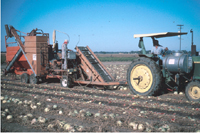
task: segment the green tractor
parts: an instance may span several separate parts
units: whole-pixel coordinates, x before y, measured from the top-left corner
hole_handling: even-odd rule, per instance
[[[143,40],[143,37],[151,37],[154,43],[156,38],[169,37],[174,36],[187,34],[188,33],[166,32],[164,33],[142,34],[138,34],[134,35],[134,38],[140,38],[139,42],[139,46],[142,50],[142,54],[139,54],[139,57],[133,60],[133,61],[129,67],[127,73],[127,81],[130,89],[134,94],[146,96],[156,95],[163,91],[161,89],[170,88],[173,90],[180,91],[184,89],[187,99],[191,101],[200,101],[200,53],[196,52],[196,45],[192,44],[192,48],[191,55],[186,54],[181,51],[173,53],[168,51],[164,51],[161,55],[149,53],[148,55],[146,51]]]

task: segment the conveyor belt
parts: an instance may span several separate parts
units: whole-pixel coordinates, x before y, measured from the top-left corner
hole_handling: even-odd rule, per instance
[[[87,59],[92,65],[99,74],[103,79],[105,82],[112,82],[113,80],[111,77],[106,71],[95,57],[93,54],[93,53],[90,52],[87,47],[78,47],[79,49],[84,55]]]

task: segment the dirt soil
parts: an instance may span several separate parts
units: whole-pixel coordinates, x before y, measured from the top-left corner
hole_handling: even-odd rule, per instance
[[[122,87],[116,90],[100,90],[96,89],[91,86],[83,86],[77,85],[72,88],[66,88],[60,87],[59,80],[53,80],[35,85],[20,83],[20,76],[9,75],[5,76],[1,75],[1,131],[4,132],[85,132],[136,132],[140,131],[149,132],[200,132],[200,103],[188,101],[185,96],[184,92],[177,94],[171,91],[167,91],[159,96],[140,96],[132,94],[128,88],[129,87]],[[131,62],[105,62],[104,64],[111,74],[116,77],[116,80],[126,80],[126,71],[130,63]]]

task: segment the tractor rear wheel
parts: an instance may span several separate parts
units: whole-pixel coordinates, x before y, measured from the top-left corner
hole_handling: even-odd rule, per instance
[[[21,82],[24,83],[28,83],[29,81],[29,75],[27,73],[23,73],[21,76]]]
[[[148,58],[142,57],[138,57],[140,58],[135,59],[130,66],[127,72],[127,80],[130,90],[135,94],[136,94],[145,96],[150,95],[148,96],[155,95],[161,87],[161,83],[162,79],[160,67],[158,66],[154,60]]]
[[[198,81],[193,81],[191,82],[186,86],[185,93],[187,99],[191,101],[198,101],[196,102],[200,101],[200,82]]]
[[[32,84],[37,84],[38,82],[38,81],[37,77],[33,74],[31,74],[29,80],[31,85]]]

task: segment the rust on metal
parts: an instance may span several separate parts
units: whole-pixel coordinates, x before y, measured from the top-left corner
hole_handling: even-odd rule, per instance
[[[70,55],[68,59],[67,69],[65,70],[62,69],[63,59],[59,55],[58,49],[55,51],[49,43],[49,34],[45,33],[41,30],[36,28],[29,33],[24,33],[25,35],[24,36],[18,35],[17,31],[18,32],[23,33],[22,31],[17,30],[12,26],[10,26],[10,30],[7,25],[6,28],[7,36],[5,36],[5,43],[7,52],[6,55],[7,68],[10,72],[14,72],[16,74],[21,75],[25,73],[29,75],[29,78],[33,73],[36,78],[47,78],[45,79],[53,78],[57,78],[62,81],[64,78],[64,85],[67,85],[66,80],[66,76],[68,81],[79,84],[87,84],[103,86],[122,85],[126,84],[125,82],[121,82],[115,81],[113,77],[106,68],[101,62],[98,58],[88,46],[84,47],[76,47],[76,53],[71,50],[67,53]],[[10,44],[16,43],[16,42],[8,42],[7,40],[12,37],[16,37],[15,38],[18,46],[13,46]],[[24,42],[20,39],[23,37],[24,38]]]

